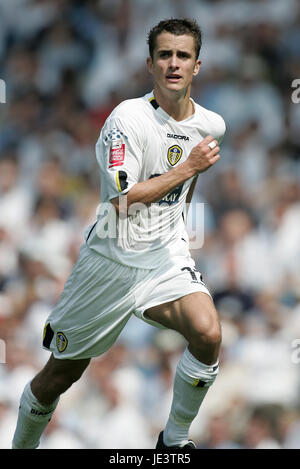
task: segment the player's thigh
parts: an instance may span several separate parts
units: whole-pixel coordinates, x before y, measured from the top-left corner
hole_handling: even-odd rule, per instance
[[[157,322],[168,328],[176,330],[184,336],[189,342],[196,341],[201,338],[217,342],[219,342],[221,337],[221,329],[219,316],[212,299],[208,294],[201,292],[196,292],[184,296],[176,300],[160,305],[152,307],[145,311],[144,315],[152,320]]]

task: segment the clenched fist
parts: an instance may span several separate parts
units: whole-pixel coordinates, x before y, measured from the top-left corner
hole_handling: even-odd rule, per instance
[[[186,162],[193,171],[195,175],[201,173],[208,169],[218,161],[220,157],[219,153],[220,149],[218,145],[218,141],[213,138],[212,136],[208,135],[198,144],[193,148]],[[211,144],[211,146],[208,145]]]

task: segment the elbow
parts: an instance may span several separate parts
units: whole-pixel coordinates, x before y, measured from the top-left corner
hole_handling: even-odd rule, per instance
[[[119,196],[114,198],[110,200],[110,203],[113,205],[117,215],[123,217],[127,217],[128,213],[129,206],[128,199],[127,195],[121,195]]]
[[[119,197],[116,197],[112,199],[111,198],[110,202],[114,207],[117,214],[119,215]]]
[[[134,199],[131,194],[128,193],[124,195],[121,195],[112,199],[110,199],[110,202],[114,207],[117,215],[122,218],[127,217],[130,215],[135,215],[136,211],[140,211],[143,209],[147,208],[148,204],[143,203],[135,200]]]

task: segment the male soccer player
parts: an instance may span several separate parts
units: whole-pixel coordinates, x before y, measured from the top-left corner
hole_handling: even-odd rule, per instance
[[[17,427],[13,439],[13,448],[37,448],[41,435],[58,403],[60,395],[79,379],[92,357],[98,356],[111,347],[132,314],[156,326],[176,330],[186,338],[188,344],[178,364],[175,375],[173,400],[168,421],[159,436],[156,448],[196,448],[188,435],[190,426],[197,413],[209,387],[214,381],[218,372],[218,357],[221,338],[221,330],[218,315],[211,297],[190,255],[184,220],[185,202],[190,199],[197,177],[216,163],[220,157],[219,143],[225,131],[225,125],[221,116],[198,105],[190,97],[192,79],[198,74],[201,62],[198,58],[201,45],[201,32],[196,22],[190,20],[173,19],[162,21],[150,31],[148,39],[150,56],[147,60],[147,66],[154,79],[154,91],[141,98],[126,100],[116,107],[105,123],[96,146],[96,153],[101,175],[101,201],[97,221],[88,231],[85,242],[58,303],[47,320],[44,331],[43,346],[53,353],[43,369],[26,385],[21,398]]]

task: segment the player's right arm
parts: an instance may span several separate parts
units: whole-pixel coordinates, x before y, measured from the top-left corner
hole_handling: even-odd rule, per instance
[[[174,189],[196,175],[205,171],[217,162],[220,157],[218,142],[210,135],[206,136],[203,140],[192,149],[186,161],[180,164],[159,176],[140,182],[144,162],[143,151],[144,140],[147,136],[144,129],[137,120],[128,115],[116,116],[112,115],[106,122],[96,146],[96,153],[101,173],[101,181],[103,201],[109,200],[114,206],[117,211],[126,214],[130,206],[134,204],[142,204],[147,205],[159,201]],[[212,150],[208,144],[214,140],[217,146]],[[123,195],[127,196],[124,204],[124,199]]]
[[[176,167],[157,177],[141,182],[136,182],[127,193],[126,205],[124,204],[120,205],[119,197],[112,198],[111,202],[118,211],[128,210],[130,206],[136,203],[141,203],[147,205],[159,201],[171,191],[178,186],[196,175],[205,171],[217,162],[220,157],[218,142],[210,135],[203,139],[200,143],[193,148],[187,160]],[[208,144],[214,140],[217,146],[212,151]]]

